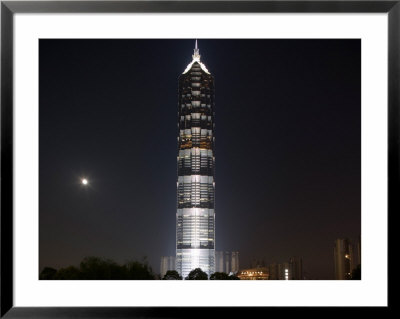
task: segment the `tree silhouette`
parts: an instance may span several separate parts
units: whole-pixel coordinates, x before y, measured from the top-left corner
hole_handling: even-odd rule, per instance
[[[168,270],[162,279],[165,280],[182,280],[182,278],[177,271],[173,270]]]
[[[57,270],[46,266],[39,275],[39,279],[44,280],[49,280],[53,279],[60,280],[152,280],[156,278],[151,268],[148,264],[145,258],[143,263],[135,261],[126,262],[124,265],[120,265],[110,259],[96,257],[90,256],[92,257],[85,257],[80,263],[79,267],[71,266]]]
[[[125,279],[126,275],[123,268],[113,261],[109,259],[105,259],[97,257],[85,257],[80,264],[80,270],[82,278],[89,280],[104,280],[111,279],[118,280]]]
[[[200,269],[202,268],[197,268],[193,270],[192,270],[185,279],[188,280],[208,280],[208,276],[207,273],[204,272]]]
[[[155,278],[155,276],[153,273],[151,268],[147,263],[143,264],[139,262],[135,261],[130,261],[132,262],[128,262],[125,266],[127,271],[128,277],[127,279],[136,280],[151,280]]]
[[[229,279],[232,280],[240,280],[240,279],[237,275],[233,274],[229,276]]]
[[[57,272],[57,270],[53,268],[49,267],[45,267],[40,274],[39,277],[40,280],[53,280]]]
[[[229,275],[223,272],[215,272],[210,276],[210,280],[241,280],[235,275]]]
[[[228,274],[227,274],[223,272],[216,272],[214,273],[210,276],[210,280],[228,280],[230,279]]]
[[[79,269],[73,266],[68,266],[70,267],[59,269],[55,275],[54,279],[59,280],[80,280],[82,276],[82,275]]]

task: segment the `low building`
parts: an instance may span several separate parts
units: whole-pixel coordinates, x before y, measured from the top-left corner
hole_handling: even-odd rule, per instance
[[[256,268],[244,269],[239,271],[237,275],[241,280],[268,280],[269,278],[269,269],[266,267],[258,267]]]

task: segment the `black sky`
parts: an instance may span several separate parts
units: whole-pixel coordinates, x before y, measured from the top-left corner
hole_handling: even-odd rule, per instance
[[[303,256],[304,269],[310,279],[333,279],[333,241],[340,237],[357,237],[361,232],[361,40],[254,40],[198,39],[203,62],[215,78],[216,150],[216,250],[239,250],[241,267],[249,266],[251,258],[263,258],[266,263],[287,261],[291,255]],[[39,41],[39,189],[40,269],[45,266],[59,267],[78,264],[83,257],[92,255],[110,258],[120,262],[147,256],[154,269],[159,272],[160,256],[175,254],[176,181],[178,77],[191,61],[195,40],[53,40],[48,39]],[[78,183],[81,176],[89,179],[90,187],[85,188]]]

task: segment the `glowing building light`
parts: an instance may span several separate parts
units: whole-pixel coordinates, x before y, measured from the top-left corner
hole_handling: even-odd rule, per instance
[[[199,50],[197,44],[197,39],[195,45],[194,53],[192,56],[192,62],[188,65],[183,73],[184,74],[185,74],[190,70],[192,69],[194,63],[197,62],[205,73],[210,74],[206,67],[200,60],[201,55],[199,54]]]

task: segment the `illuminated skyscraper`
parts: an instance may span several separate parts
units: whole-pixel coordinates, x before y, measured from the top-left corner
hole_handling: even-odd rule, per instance
[[[184,279],[194,268],[200,268],[210,276],[215,270],[215,223],[214,196],[215,192],[214,169],[215,165],[214,148],[214,81],[213,77],[201,61],[196,39],[192,61],[179,78],[178,126],[177,183],[176,245],[176,269]]]

